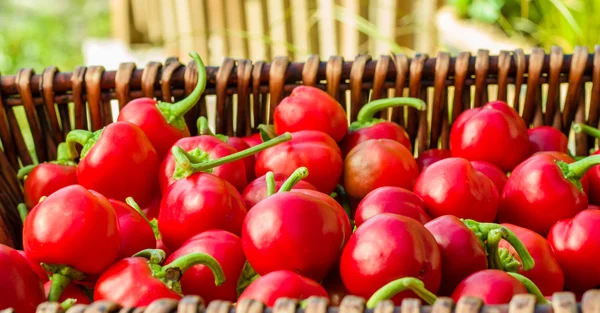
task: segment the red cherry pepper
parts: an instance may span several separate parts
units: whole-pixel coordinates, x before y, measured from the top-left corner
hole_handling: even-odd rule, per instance
[[[440,160],[448,158],[452,156],[450,150],[444,149],[431,149],[423,152],[419,154],[416,160],[419,168],[419,172],[421,172],[430,165]]]
[[[434,293],[438,290],[441,279],[441,257],[439,248],[433,236],[426,228],[414,219],[390,213],[383,213],[369,219],[356,229],[343,251],[340,262],[340,271],[344,284],[350,293],[365,298],[369,298],[379,289],[388,283],[399,278],[412,277],[422,280],[426,288]],[[391,298],[398,306],[404,298],[414,297],[414,293],[406,291]]]
[[[345,111],[341,104],[327,93],[318,88],[310,86],[298,86],[293,89],[290,95],[282,100],[275,109],[273,122],[275,131],[278,135],[288,132],[296,132],[306,130],[312,130],[324,132],[337,142],[341,141],[347,133],[348,127],[348,123]]]
[[[411,142],[405,129],[396,123],[373,117],[378,112],[390,108],[407,106],[415,108],[419,110],[425,110],[426,105],[421,99],[400,97],[398,98],[386,98],[373,101],[364,105],[358,113],[357,120],[349,126],[348,133],[344,139],[340,144],[341,150],[344,157],[356,146],[365,141],[373,139],[387,139],[399,142],[409,150],[412,150],[411,146]]]
[[[188,269],[183,275],[181,279],[181,288],[184,295],[197,295],[202,297],[207,303],[216,300],[222,300],[235,302],[237,297],[237,283],[245,263],[246,259],[243,251],[240,237],[223,230],[210,230],[199,234],[191,238],[169,256],[165,262],[167,265],[173,262],[180,257],[193,253],[204,253],[213,257],[221,266],[226,278],[225,283],[217,287],[212,283],[214,280],[211,269],[204,265],[195,265]]]
[[[126,203],[111,199],[109,200],[117,215],[120,232],[121,243],[117,259],[122,259],[128,257],[130,257],[140,251],[147,249],[153,249],[157,247],[157,240],[153,228],[148,220],[143,214],[132,198],[128,198]]]
[[[600,221],[600,210],[583,210],[572,218],[564,219],[559,221],[553,225],[548,235],[548,242],[552,247],[554,255],[564,273],[566,289],[575,292],[584,292],[600,285],[600,273],[595,270],[589,270],[597,268],[597,256],[600,252],[600,228],[598,228]]]
[[[47,272],[53,273],[51,279],[53,283],[49,297],[50,301],[56,301],[64,288],[71,280],[79,281],[93,278],[100,274],[114,262],[119,251],[120,243],[119,228],[115,211],[108,200],[101,194],[78,185],[71,185],[63,188],[49,196],[32,209],[25,221],[23,232],[23,242],[25,254],[37,263],[42,263]]]
[[[77,184],[76,164],[68,158],[66,143],[59,143],[57,150],[57,160],[40,164],[32,165],[21,168],[16,175],[18,179],[26,178],[24,182],[23,189],[25,203],[29,209],[33,208],[43,196],[47,196],[60,189],[67,186]]]
[[[178,258],[167,265],[161,266],[165,256],[163,250],[143,250],[134,257],[126,258],[116,263],[104,272],[99,278],[94,290],[94,301],[107,300],[118,304],[124,307],[139,307],[146,306],[158,299],[174,299],[178,300],[182,297],[180,280],[187,270],[196,265],[202,264],[210,268],[214,277],[213,285],[220,286],[226,281],[222,268],[212,256],[204,253],[192,253]]]
[[[505,171],[510,171],[529,156],[529,142],[527,134],[527,128],[523,120],[516,111],[503,101],[493,101],[481,107],[470,109],[461,113],[453,124],[450,134],[450,144],[452,155],[470,160],[477,160],[489,162],[500,167]]]
[[[404,146],[398,142],[388,139],[374,139],[362,142],[355,147],[349,152],[344,161],[344,168],[343,179],[344,187],[347,193],[351,198],[360,199],[364,197],[370,192],[380,187],[389,186],[394,186],[412,190],[416,179],[418,175],[418,167],[412,153]]]
[[[0,310],[11,308],[16,312],[21,313],[35,313],[38,305],[45,301],[42,285],[36,274],[31,268],[26,259],[22,257],[18,251],[8,246],[0,244],[0,277],[2,277],[2,282],[0,285]]]
[[[257,203],[264,199],[269,195],[268,186],[267,174],[257,178],[247,185],[242,194],[242,198],[244,202],[247,209],[249,210]],[[280,174],[273,174],[274,185],[272,186],[273,190],[269,193],[271,194],[275,193],[275,190],[279,190],[287,179],[287,176]],[[316,188],[306,181],[301,180],[296,182],[292,189],[305,189],[316,190]]]
[[[535,266],[527,271],[521,265],[517,272],[533,281],[539,288],[543,295],[550,296],[554,293],[562,291],[564,283],[564,276],[563,272],[554,256],[551,246],[545,238],[538,234],[525,228],[510,224],[500,224],[511,230],[525,246],[535,262]],[[503,240],[499,243],[499,247],[507,249],[515,258],[520,261],[520,257],[509,243]]]
[[[539,304],[546,304],[550,303],[539,291],[536,285],[525,277],[516,273],[508,273],[503,271],[490,269],[477,272],[464,279],[457,287],[452,296],[453,300],[457,301],[464,296],[470,296],[479,298],[487,305],[508,304],[515,295],[530,293],[535,295]]]
[[[83,288],[74,283],[70,283],[66,287],[57,301],[62,302],[69,301],[69,299],[73,299],[75,304],[90,304],[91,302],[89,298],[86,294],[81,288]],[[48,281],[43,286],[45,293],[46,297],[48,297],[52,282]]]
[[[31,268],[36,274],[39,278],[42,283],[48,282],[49,280],[48,275],[44,269],[42,268],[40,264],[33,261],[28,257],[27,256],[24,251],[20,250],[16,251],[23,256],[29,264]]]
[[[240,138],[243,140],[251,147],[255,146],[263,142],[260,133],[254,133],[252,135]]]
[[[565,153],[560,152],[556,151],[541,151],[543,152],[538,152],[533,155],[544,154],[550,155],[553,157],[557,160],[559,160],[569,164],[575,162],[575,159],[571,156]],[[589,194],[589,185],[590,179],[588,179],[593,171],[593,167],[592,169],[588,171],[580,181],[583,189],[589,199],[590,192]]]
[[[201,59],[197,53],[191,51],[190,55],[196,64],[198,75],[198,81],[193,91],[187,97],[180,101],[173,104],[155,100],[150,98],[141,98],[133,100],[127,103],[120,111],[117,121],[128,122],[139,126],[146,135],[158,154],[159,159],[163,159],[175,142],[180,139],[185,137],[189,137],[190,133],[184,119],[184,115],[196,105],[206,86],[206,71]]]
[[[238,302],[244,299],[252,299],[263,303],[268,307],[273,307],[277,299],[282,298],[287,298],[303,300],[313,296],[328,298],[328,295],[324,288],[316,282],[297,273],[287,270],[278,270],[260,277],[251,283],[238,298]]]
[[[77,170],[78,183],[85,188],[97,191],[106,197],[125,202],[126,197],[132,197],[143,204],[150,201],[153,193],[157,188],[157,177],[159,165],[159,161],[156,151],[142,130],[136,125],[125,122],[115,122],[94,133],[84,130],[74,130],[68,133],[66,140],[70,158],[74,159],[77,153],[75,148],[76,144],[81,144],[83,148]]]
[[[358,205],[355,215],[355,223],[358,228],[361,225],[368,219],[382,213],[392,213],[412,218],[423,224],[428,223],[431,219],[424,210],[425,205],[421,198],[416,195],[412,192],[403,188],[397,187],[380,187],[367,194]]]
[[[291,270],[312,279],[321,280],[336,263],[344,245],[349,224],[342,221],[341,216],[343,209],[334,207],[317,197],[296,192],[287,192],[291,186],[285,185],[277,193],[268,197],[255,205],[247,214],[242,229],[242,245],[249,263],[260,276],[278,270]],[[306,171],[305,167],[295,173]]]
[[[414,189],[414,193],[419,196],[425,203],[427,213],[434,218],[444,215],[454,215],[460,218],[466,218],[484,222],[494,222],[498,208],[498,192],[492,181],[483,174],[475,170],[469,161],[463,158],[454,157],[438,161],[425,169],[417,179]]]
[[[289,177],[296,169],[303,166],[307,168],[311,175],[304,180],[316,187],[321,192],[329,194],[335,189],[342,172],[342,159],[340,150],[335,141],[325,133],[317,131],[306,130],[293,133],[291,141],[266,150],[260,153],[256,161],[255,170],[257,176],[261,176],[271,171],[277,174],[282,174]]]
[[[585,191],[588,196],[590,204],[600,205],[600,166],[594,166],[589,170],[585,176],[589,182],[589,191]],[[577,133],[582,133],[590,135],[596,138],[600,138],[600,131],[596,128],[595,128],[582,124],[575,123],[577,124],[573,124],[572,129]],[[596,155],[600,154],[600,150],[597,150],[591,154]]]
[[[491,180],[494,184],[497,189],[499,195],[501,195],[504,187],[508,178],[506,174],[498,167],[490,163],[483,161],[471,161],[471,164],[475,170],[483,174]]]
[[[561,152],[566,154],[569,153],[568,148],[568,139],[566,135],[559,130],[553,127],[549,126],[539,126],[529,129],[528,128],[529,148],[530,154],[542,151],[556,151]]]
[[[587,208],[588,200],[580,180],[593,165],[600,164],[600,156],[593,156],[568,164],[555,158],[551,153],[540,153],[531,157],[514,169],[509,178],[502,194],[498,218],[501,223],[509,223],[530,229],[544,236],[548,233],[553,224],[562,219],[574,217],[578,212]]]

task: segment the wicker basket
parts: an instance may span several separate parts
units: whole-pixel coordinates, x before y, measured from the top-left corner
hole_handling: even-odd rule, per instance
[[[490,56],[487,50],[480,50],[475,57],[465,52],[453,57],[441,51],[434,59],[422,54],[410,59],[403,55],[381,56],[376,60],[361,54],[353,62],[345,62],[340,56],[333,56],[326,62],[321,62],[317,56],[311,56],[303,63],[290,62],[286,57],[276,58],[270,63],[259,61],[225,59],[220,67],[207,67],[208,81],[205,95],[216,95],[216,117],[214,123],[217,132],[237,136],[250,134],[259,123],[269,123],[276,105],[299,84],[318,86],[345,104],[348,92],[347,108],[351,120],[355,119],[358,111],[368,100],[405,94],[424,99],[428,104],[428,110],[421,113],[409,108],[390,110],[383,116],[404,125],[413,141],[415,153],[434,147],[447,148],[450,124],[464,109],[480,106],[490,99],[506,100],[518,110],[528,125],[551,125],[568,134],[573,120],[597,127],[600,116],[600,46],[596,46],[592,55],[586,47],[577,47],[572,55],[563,55],[561,48],[555,47],[548,54],[540,49],[533,49],[528,56],[522,50],[504,51],[496,56]],[[39,162],[55,159],[57,146],[72,128],[100,129],[112,121],[110,100],[117,99],[120,107],[132,99],[147,96],[168,101],[179,99],[190,93],[196,82],[196,68],[192,61],[185,67],[177,58],[168,58],[164,64],[152,62],[137,70],[135,64],[123,63],[117,71],[105,71],[102,66],[78,67],[71,73],[60,73],[56,67],[48,67],[40,74],[35,74],[32,69],[21,69],[16,75],[0,77],[0,137],[3,149],[0,153],[0,240],[20,249],[22,226],[15,207],[23,198],[20,184],[16,179],[16,169],[33,162],[13,110],[16,105],[24,107]],[[600,312],[600,293],[590,290],[578,305],[572,293],[556,293],[552,305],[535,306],[535,300],[529,295],[517,296],[509,306],[489,306],[482,309],[489,312],[574,312],[579,309],[588,312]],[[419,307],[418,301],[408,300],[395,310],[390,302],[384,302],[374,310],[381,313],[401,312],[405,313],[430,312],[478,312],[482,303],[466,297],[455,306],[443,297],[433,306]],[[187,297],[180,301],[159,301],[145,308],[145,312],[200,312],[205,307],[197,297]],[[69,312],[115,312],[121,308],[113,304],[100,302],[87,306],[75,305]],[[196,118],[207,115],[205,96],[187,115],[186,120],[192,133],[196,132]],[[363,300],[346,296],[339,309],[342,313],[360,313],[365,309]],[[586,155],[595,144],[594,139],[578,134],[574,139],[576,155]],[[242,302],[236,305],[236,312],[258,313],[263,311],[262,303]],[[278,313],[295,313],[297,303],[283,299],[272,309]],[[338,309],[329,307],[322,299],[314,299],[305,310],[320,313]],[[206,310],[212,313],[226,313],[231,307],[230,303],[216,301],[209,304]],[[40,312],[61,311],[57,304],[40,305]],[[560,95],[563,82],[566,88],[566,95]],[[585,82],[591,82],[591,88],[586,88]],[[121,309],[130,312],[144,310]]]

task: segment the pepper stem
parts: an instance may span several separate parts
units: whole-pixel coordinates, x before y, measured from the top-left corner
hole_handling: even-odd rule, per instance
[[[25,176],[29,175],[29,173],[39,164],[30,164],[32,165],[28,165],[18,170],[17,174],[17,178],[18,180],[22,180]]]
[[[197,119],[197,123],[198,135],[207,135],[214,136],[214,134],[209,127],[209,124],[207,118],[203,116],[201,116]]]
[[[375,292],[369,299],[366,304],[367,308],[375,308],[377,304],[381,301],[389,299],[401,292],[408,290],[412,291],[427,303],[431,305],[437,300],[436,295],[426,289],[423,282],[417,278],[409,277],[405,277],[390,282],[385,285]]]
[[[388,108],[395,107],[407,106],[415,108],[422,111],[425,110],[426,106],[425,102],[421,99],[408,97],[397,97],[393,98],[388,98],[375,100],[368,103],[364,105],[358,113],[357,117],[357,121],[361,123],[367,123],[374,119],[373,118],[374,114],[380,111]]]
[[[466,219],[462,220],[476,235],[483,242],[487,241],[490,237],[490,232],[493,240],[496,233],[500,234],[502,239],[506,240],[516,251],[521,259],[523,269],[527,271],[534,267],[535,262],[525,246],[519,238],[509,229],[498,224],[492,223],[480,223],[473,220]],[[494,230],[498,230],[493,233],[492,232]]]
[[[278,191],[278,193],[290,191],[298,182],[309,175],[308,169],[305,167],[300,167],[295,170],[287,179],[283,184]]]
[[[198,73],[198,81],[193,91],[185,98],[173,104],[163,102],[159,102],[157,106],[169,124],[177,124],[176,126],[180,128],[185,127],[185,123],[181,121],[182,117],[198,102],[206,86],[207,79],[206,78],[206,69],[198,53],[192,51],[189,55],[194,61],[196,65]]]
[[[23,203],[19,203],[17,206],[18,213],[19,213],[22,224],[25,224],[25,221],[27,216],[29,212],[26,205]]]
[[[497,228],[499,229],[494,229],[489,232],[486,245],[488,256],[488,263],[490,269],[496,269],[509,272],[516,272],[520,266],[520,262],[517,261],[507,249],[503,249],[499,248],[499,244],[505,236],[506,228]]]
[[[162,272],[167,279],[171,281],[179,281],[184,272],[193,266],[201,264],[207,266],[213,273],[215,280],[215,285],[218,286],[222,285],[226,279],[222,268],[217,260],[208,254],[202,253],[191,253],[176,259],[171,263],[162,268]]]
[[[141,209],[140,207],[135,201],[132,197],[128,197],[127,199],[126,197],[126,203],[131,207],[138,213],[140,214],[142,218],[146,221],[151,228],[155,236],[155,239],[158,240],[161,238],[160,229],[159,231],[158,226],[157,224],[150,221]]]
[[[60,303],[61,308],[65,311],[72,307],[75,303],[76,305],[77,300],[73,298],[69,298]]]
[[[186,151],[177,146],[172,147],[172,152],[178,164],[184,172],[183,177],[187,177],[193,174],[193,173],[207,171],[215,167],[242,159],[279,144],[291,140],[292,138],[290,133],[286,131],[286,133],[268,141],[242,151],[237,152],[227,156],[218,159],[205,162],[194,163],[190,160],[189,155]]]
[[[89,139],[93,136],[92,132],[85,130],[77,129],[71,131],[67,134],[66,141],[66,158],[70,160],[74,160],[77,158],[78,154],[76,147],[77,144],[84,146]]]
[[[512,276],[518,280],[524,285],[528,292],[529,293],[535,295],[537,302],[541,304],[548,304],[550,303],[544,296],[534,282],[522,275],[515,273],[509,272],[508,274]]]
[[[572,126],[573,131],[576,133],[583,133],[592,136],[596,138],[600,138],[600,131],[596,128],[583,124],[579,123],[574,123]]]
[[[71,282],[70,278],[60,273],[54,273],[51,278],[51,285],[48,296],[48,301],[53,302],[58,302],[62,294],[65,289]]]
[[[159,249],[145,249],[138,252],[131,257],[141,257],[149,260],[150,263],[155,264],[160,264],[164,261],[166,257],[166,253],[163,250]]]
[[[70,161],[69,156],[68,146],[67,146],[66,142],[61,142],[57,147],[57,156],[56,160],[59,161],[63,161],[65,160]]]
[[[562,171],[565,178],[573,183],[581,189],[581,185],[580,180],[586,173],[590,169],[595,166],[600,164],[600,155],[592,155],[579,160],[569,164],[561,161],[556,162]]]
[[[499,248],[498,250],[498,254],[501,262],[502,262],[504,269],[504,271],[509,272],[517,272],[521,264],[516,258],[517,257],[513,256],[507,248]]]
[[[266,175],[267,196],[268,197],[274,194],[275,194],[276,190],[275,191],[276,187],[274,178],[274,174],[272,171],[268,171]]]

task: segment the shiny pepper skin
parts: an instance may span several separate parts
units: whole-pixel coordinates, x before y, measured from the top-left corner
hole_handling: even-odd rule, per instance
[[[45,301],[44,291],[41,282],[26,260],[17,251],[6,245],[0,245],[0,277],[2,277],[2,282],[0,285],[0,310],[12,308],[19,313],[35,313],[38,305]]]

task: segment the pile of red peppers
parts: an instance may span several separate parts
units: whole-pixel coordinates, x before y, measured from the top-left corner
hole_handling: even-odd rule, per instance
[[[197,295],[206,301],[253,299],[272,307],[281,296],[303,301],[312,296],[325,297],[335,306],[346,294],[364,297],[370,309],[388,298],[396,304],[411,296],[431,305],[439,295],[455,299],[473,295],[489,305],[508,303],[515,294],[531,293],[541,305],[555,292],[566,290],[579,294],[600,285],[600,271],[595,270],[600,245],[600,151],[585,159],[570,156],[566,135],[551,127],[529,127],[513,108],[503,101],[492,101],[481,107],[465,110],[452,124],[449,149],[431,149],[414,156],[411,138],[402,126],[376,116],[392,107],[426,110],[424,101],[414,98],[386,98],[364,105],[351,125],[341,104],[318,87],[299,86],[275,108],[273,125],[260,125],[260,133],[241,138],[213,134],[205,117],[198,119],[198,136],[191,136],[183,116],[196,105],[206,86],[206,71],[197,53],[190,53],[198,68],[198,85],[185,99],[171,104],[147,98],[133,100],[122,108],[117,121],[95,132],[72,130],[58,148],[58,160],[23,168],[17,175],[23,181],[25,200],[18,208],[23,220],[23,251],[0,245],[0,309],[12,308],[18,313],[32,313],[44,301],[60,302],[63,307],[105,300],[127,307],[143,307],[158,299]],[[573,131],[600,137],[600,130],[575,123]]]

